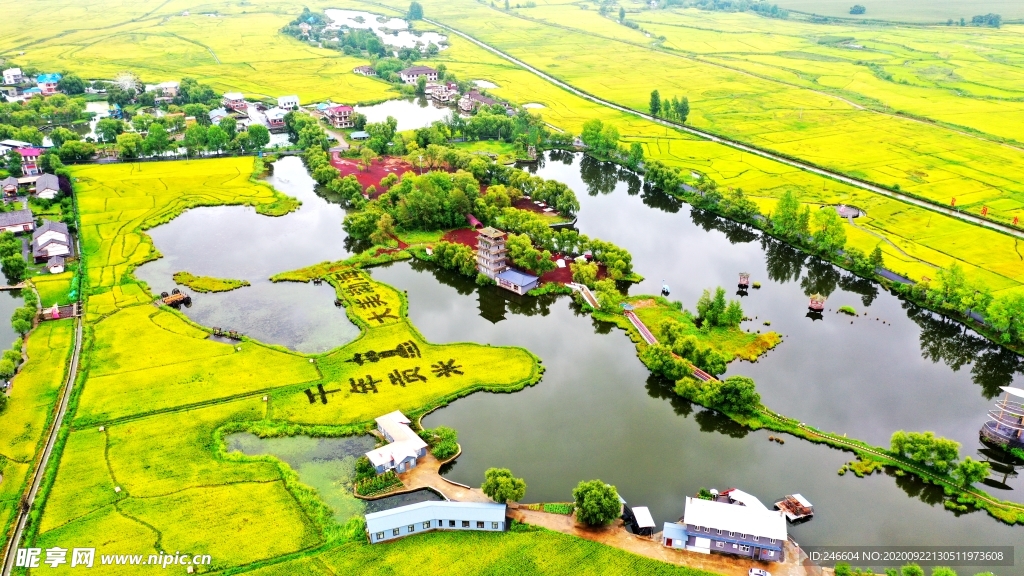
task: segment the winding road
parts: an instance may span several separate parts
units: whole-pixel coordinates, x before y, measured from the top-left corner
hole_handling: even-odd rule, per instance
[[[1024,238],[1024,231],[977,216],[942,206],[809,164],[783,156],[688,126],[673,123],[595,96],[547,74],[536,68],[459,30],[434,20],[423,18],[426,22],[444,29],[540,77],[545,80],[590,101],[671,128],[689,133],[713,142],[721,144],[829,178],[868,191],[901,201],[1018,238]]]

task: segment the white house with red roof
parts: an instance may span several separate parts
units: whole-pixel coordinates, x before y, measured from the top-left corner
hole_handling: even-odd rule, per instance
[[[379,475],[391,469],[397,472],[403,472],[415,467],[419,458],[426,455],[427,443],[410,428],[410,420],[397,410],[391,413],[376,418],[378,430],[389,443],[365,454]]]
[[[335,105],[324,109],[324,115],[334,128],[349,128],[354,127],[354,123],[352,115],[354,111],[351,106],[341,105]]]

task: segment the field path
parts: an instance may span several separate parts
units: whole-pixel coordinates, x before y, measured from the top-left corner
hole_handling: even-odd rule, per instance
[[[40,455],[38,464],[35,469],[31,487],[24,499],[22,507],[19,511],[15,530],[9,543],[2,570],[2,576],[9,576],[14,563],[16,550],[26,527],[30,511],[38,492],[65,416],[77,374],[82,338],[82,317],[77,317],[76,321],[75,342],[70,364],[66,375],[66,379],[56,415],[52,424],[46,444]]]
[[[754,154],[786,165],[807,171],[894,199],[953,217],[972,224],[978,225],[1019,238],[1024,238],[1024,231],[999,223],[897,192],[797,160],[792,159],[701,130],[667,121],[595,96],[547,74],[532,66],[457,29],[434,20],[423,18],[426,22],[444,29],[471,42],[578,96],[598,104],[612,108],[670,128],[683,131],[723,145]]]

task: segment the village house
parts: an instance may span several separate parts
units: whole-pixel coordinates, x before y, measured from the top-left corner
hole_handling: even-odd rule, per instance
[[[39,160],[42,154],[42,150],[34,147],[16,148],[15,151],[19,153],[22,159],[22,171],[25,176],[35,176],[40,174],[41,170],[39,166]]]
[[[425,77],[428,82],[436,82],[438,79],[438,75],[437,71],[429,67],[420,65],[416,65],[403,70],[399,72],[400,78],[403,83],[410,84],[416,84],[420,76]]]
[[[54,274],[59,274],[64,272],[65,268],[65,259],[60,256],[54,256],[48,260],[46,266],[49,273]]]
[[[71,254],[71,241],[67,225],[60,222],[44,221],[43,225],[39,226],[33,233],[32,242],[32,253],[35,263],[48,262],[53,258],[58,257],[65,258]]]
[[[483,94],[476,90],[471,90],[458,101],[458,106],[461,111],[465,113],[470,113],[477,108],[484,105],[489,106],[502,103]]]
[[[427,501],[390,509],[366,515],[366,530],[370,543],[382,542],[422,532],[434,530],[469,530],[501,532],[505,530],[507,525],[506,517],[507,509],[505,504],[479,502]]]
[[[335,105],[324,109],[324,115],[334,128],[350,128],[355,126],[352,118],[353,110],[352,106],[340,105]]]
[[[58,88],[57,86],[62,77],[62,75],[58,73],[49,73],[37,76],[36,81],[38,89],[43,96],[49,96],[58,92]]]
[[[539,284],[539,278],[535,276],[510,268],[502,272],[495,277],[496,284],[500,287],[520,295],[524,295],[531,290],[537,288]]]
[[[211,110],[208,114],[211,124],[219,124],[219,122],[230,115],[225,108],[222,107]]]
[[[297,109],[300,105],[300,98],[296,95],[290,95],[286,96],[282,96],[277,99],[277,107],[286,111]]]
[[[377,76],[376,70],[372,66],[366,65],[362,65],[364,66],[359,66],[353,69],[353,72],[361,75],[373,77]]]
[[[9,198],[17,196],[19,191],[19,180],[12,176],[0,181],[0,188],[5,198]]]
[[[267,121],[268,129],[272,131],[280,131],[286,129],[285,122],[286,111],[280,108],[277,107],[269,109],[265,114]]]
[[[39,176],[35,183],[35,195],[40,198],[51,200],[57,197],[60,193],[60,184],[57,175],[43,173]]]
[[[410,420],[397,410],[391,413],[376,418],[377,428],[388,444],[365,453],[379,475],[391,469],[397,472],[403,472],[415,467],[419,458],[426,455],[427,444],[409,426]]]
[[[10,232],[15,233],[28,232],[33,230],[35,226],[35,222],[31,210],[27,209],[22,209],[9,212],[0,213],[0,232]]]
[[[155,92],[155,102],[160,103],[164,103],[171,102],[178,94],[180,84],[176,81],[169,81],[150,86],[147,86],[147,91]]]
[[[669,548],[678,548],[701,553],[722,553],[742,556],[756,560],[779,562],[784,560],[784,547],[787,537],[786,519],[781,511],[770,510],[754,496],[736,489],[730,489],[718,494],[712,491],[712,500],[686,497],[684,515],[681,522],[664,524],[662,543]]]
[[[431,83],[427,83],[425,94],[429,96],[435,101],[443,103],[447,103],[458,97],[459,93],[457,84],[453,82],[443,83],[445,84]]]
[[[245,111],[247,108],[247,104],[242,93],[236,92],[230,92],[223,95],[222,104],[224,108],[236,111]]]
[[[3,80],[4,84],[12,85],[21,83],[24,79],[24,77],[20,68],[10,68],[3,71]]]

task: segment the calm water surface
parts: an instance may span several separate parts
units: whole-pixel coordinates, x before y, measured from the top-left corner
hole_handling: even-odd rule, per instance
[[[355,106],[354,110],[365,115],[368,123],[384,122],[388,116],[394,117],[398,122],[397,131],[411,130],[430,126],[434,121],[442,121],[453,113],[453,108],[436,105],[433,101],[420,96],[419,98],[395,99],[369,106]]]
[[[448,425],[458,428],[464,452],[449,474],[453,480],[478,486],[488,466],[507,466],[527,479],[529,501],[565,501],[579,479],[600,478],[615,484],[630,503],[650,506],[657,521],[676,520],[682,513],[683,497],[703,487],[740,487],[768,501],[798,491],[817,505],[814,521],[791,530],[801,544],[1012,544],[1020,540],[1022,529],[1006,527],[980,512],[957,516],[941,508],[941,493],[912,479],[878,475],[865,479],[835,474],[851,454],[789,438],[783,447],[675,396],[668,384],[648,374],[624,333],[579,313],[568,298],[522,299],[421,264],[405,262],[373,270],[375,277],[409,292],[411,320],[434,342],[469,341],[526,346],[542,358],[548,370],[539,385],[515,394],[474,394],[426,417],[425,426]],[[907,305],[872,284],[738,226],[645,189],[635,176],[576,155],[554,153],[535,169],[543,176],[564,181],[576,190],[581,202],[579,229],[621,245],[632,253],[636,270],[648,278],[630,292],[655,293],[668,282],[673,296],[691,309],[703,289],[722,285],[733,291],[740,271],[764,286],[741,297],[747,315],[759,318],[744,327],[782,332],[785,342],[757,363],[733,363],[728,373],[753,376],[767,405],[817,426],[884,445],[894,429],[931,430],[964,443],[963,453],[985,458],[976,435],[998,386],[1020,382],[1021,360],[957,325]],[[341,227],[342,209],[317,196],[298,159],[278,161],[272,184],[304,201],[300,212],[272,219],[238,207],[200,208],[150,232],[165,258],[140,268],[139,275],[158,291],[171,288],[170,274],[177,270],[249,280],[254,286],[216,295],[197,295],[187,314],[203,324],[235,328],[266,341],[306,351],[340,345],[357,333],[334,306],[330,288],[265,282],[270,274],[349,254]],[[827,312],[817,322],[806,316],[807,294],[828,294],[827,309],[849,304],[867,316],[852,319]],[[1011,476],[993,494],[1020,501],[1021,481]]]

